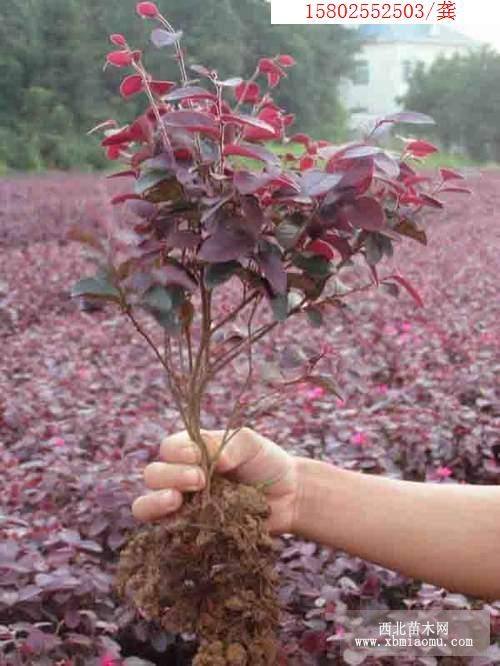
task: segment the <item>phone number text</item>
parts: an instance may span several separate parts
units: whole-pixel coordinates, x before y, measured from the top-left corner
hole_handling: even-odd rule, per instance
[[[435,2],[427,6],[423,3],[413,3],[409,2],[401,3],[378,3],[374,2],[366,3],[348,3],[309,3],[305,5],[305,19],[310,20],[326,20],[331,19],[351,21],[372,19],[376,21],[383,20],[394,21],[417,20],[428,21],[436,4]]]

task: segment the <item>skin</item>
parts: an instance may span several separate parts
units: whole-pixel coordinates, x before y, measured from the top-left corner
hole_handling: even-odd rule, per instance
[[[475,486],[409,482],[343,470],[331,464],[290,455],[274,442],[244,427],[229,443],[222,453],[217,468],[218,472],[245,484],[262,486],[271,508],[269,528],[273,535],[288,533],[341,550],[417,579],[451,590],[489,600],[500,600],[500,486]],[[160,461],[148,465],[144,472],[145,482],[151,492],[137,499],[132,506],[135,518],[146,522],[159,520],[176,513],[182,504],[183,493],[202,490],[205,484],[198,449],[184,432],[166,438],[160,449]],[[212,456],[218,451],[224,431],[205,431],[203,435]]]

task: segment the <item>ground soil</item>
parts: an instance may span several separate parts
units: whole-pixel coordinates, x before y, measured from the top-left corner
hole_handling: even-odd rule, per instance
[[[118,575],[118,588],[120,593],[131,596],[144,615],[159,622],[165,630],[175,633],[195,633],[200,641],[200,648],[193,662],[194,666],[275,666],[278,651],[277,635],[279,612],[277,599],[276,548],[264,525],[269,512],[266,500],[258,490],[223,479],[215,479],[209,500],[199,493],[188,500],[175,518],[143,529],[134,536],[122,553]]]

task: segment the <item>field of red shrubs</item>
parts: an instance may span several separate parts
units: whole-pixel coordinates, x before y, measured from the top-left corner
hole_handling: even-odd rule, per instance
[[[69,226],[82,221],[102,225],[110,214],[106,181],[94,176],[51,175],[0,180],[0,476],[0,665],[188,664],[192,644],[167,634],[122,605],[113,593],[113,575],[119,551],[134,523],[129,509],[132,498],[142,490],[141,471],[145,463],[155,458],[162,435],[181,427],[176,412],[165,396],[165,382],[161,369],[125,321],[113,311],[81,312],[69,296],[69,288],[90,266],[79,245],[66,239]],[[336,379],[343,399],[334,398],[308,386],[283,399],[281,407],[254,426],[292,451],[333,461],[348,468],[436,483],[500,483],[499,328],[500,174],[470,173],[471,197],[455,196],[429,226],[429,248],[408,242],[398,248],[394,263],[418,290],[426,306],[419,309],[405,292],[396,300],[382,291],[366,294],[330,316],[324,329],[308,328],[306,337],[312,349],[328,342],[333,351],[323,369]],[[338,620],[346,608],[478,608],[480,602],[399,575],[355,558],[286,536],[281,562],[283,617],[283,664],[361,664],[359,654],[343,653]],[[293,348],[308,324],[298,320],[265,341],[256,353],[268,365],[276,351]],[[209,398],[205,427],[224,426],[224,406],[239,377],[229,374]],[[475,665],[500,663],[500,644],[492,647],[488,657],[467,662]],[[491,613],[493,630],[500,634],[500,603],[486,605]]]

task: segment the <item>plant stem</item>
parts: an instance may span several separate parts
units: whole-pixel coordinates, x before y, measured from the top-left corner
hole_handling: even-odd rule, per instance
[[[188,430],[188,419],[182,401],[182,394],[175,385],[173,379],[174,375],[173,370],[168,363],[166,359],[164,359],[158,348],[145,330],[141,326],[135,317],[130,307],[125,307],[124,311],[126,315],[130,320],[139,334],[143,337],[152,350],[159,361],[166,371],[169,385],[177,407],[184,423]]]

